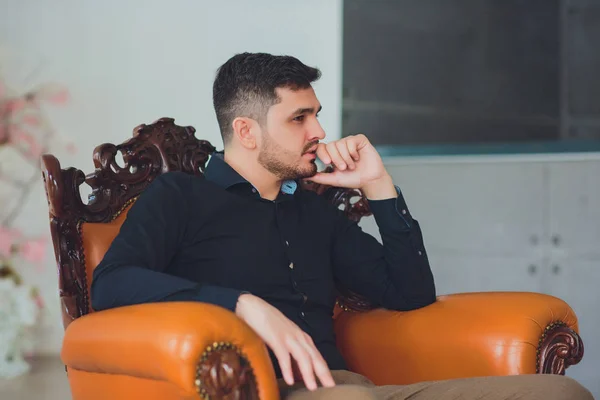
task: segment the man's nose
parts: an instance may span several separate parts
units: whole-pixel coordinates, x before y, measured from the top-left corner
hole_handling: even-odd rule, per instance
[[[326,135],[326,134],[321,125],[318,121],[311,127],[311,128],[308,133],[309,133],[309,141],[320,140],[324,139]]]

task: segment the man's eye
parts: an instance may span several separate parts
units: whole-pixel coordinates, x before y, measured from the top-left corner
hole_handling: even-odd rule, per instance
[[[305,116],[303,115],[301,115],[296,117],[295,116],[294,121],[300,122],[304,121]]]

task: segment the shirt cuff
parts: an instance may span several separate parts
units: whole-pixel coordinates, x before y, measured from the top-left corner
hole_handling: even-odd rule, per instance
[[[399,229],[405,231],[409,231],[413,225],[413,221],[399,186],[395,186],[397,194],[397,197],[383,200],[368,200],[369,207],[380,229],[385,228]]]
[[[238,299],[241,294],[250,293],[250,292],[229,288],[216,286],[199,284],[189,289],[179,291],[164,298],[164,301],[183,301],[187,302],[192,301],[212,304],[223,307],[235,313]]]
[[[235,313],[237,302],[240,295],[248,292],[246,292],[230,288],[200,284],[193,289],[177,293],[168,297],[168,301],[194,301],[213,304],[223,307]]]

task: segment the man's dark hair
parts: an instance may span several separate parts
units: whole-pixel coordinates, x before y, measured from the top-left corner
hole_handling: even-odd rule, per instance
[[[294,57],[288,56],[276,56],[264,53],[244,53],[235,55],[219,68],[213,86],[213,103],[224,144],[229,142],[233,136],[232,125],[233,120],[238,117],[246,117],[254,119],[262,123],[270,107],[280,101],[275,91],[276,88],[288,88],[294,90],[309,88],[312,83],[320,78],[321,73],[317,68],[309,67]]]

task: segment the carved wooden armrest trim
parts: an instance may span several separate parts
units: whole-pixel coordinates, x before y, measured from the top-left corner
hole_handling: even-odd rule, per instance
[[[345,312],[365,312],[371,310],[375,308],[366,298],[351,291],[342,287],[338,287],[339,295],[336,300],[336,304]]]
[[[255,377],[251,366],[248,360],[238,347],[228,342],[215,342],[204,351],[197,366],[195,384],[197,391],[202,398],[206,400],[213,399],[242,399],[259,400],[258,390]]]
[[[539,341],[537,352],[537,373],[546,374],[555,374],[564,375],[567,368],[580,362],[584,353],[584,349],[583,342],[578,334],[561,321],[556,321],[547,326]]]

